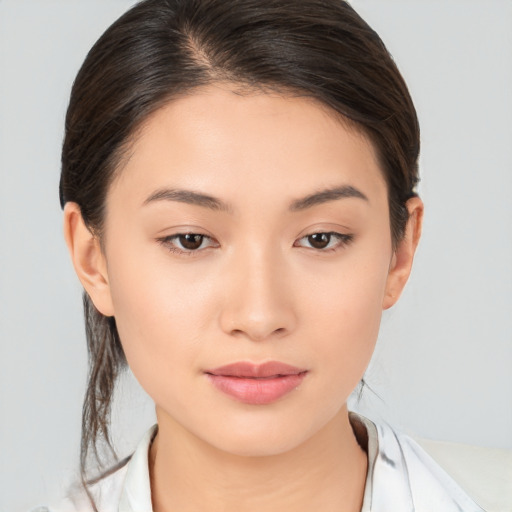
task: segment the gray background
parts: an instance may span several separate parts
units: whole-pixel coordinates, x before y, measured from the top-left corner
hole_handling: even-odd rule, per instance
[[[353,4],[382,36],[407,80],[416,103],[422,128],[421,194],[426,204],[425,230],[411,280],[402,301],[384,316],[380,341],[366,378],[380,398],[367,392],[358,407],[374,418],[383,418],[417,436],[512,449],[512,1],[508,0],[354,0]],[[58,204],[59,155],[65,110],[72,81],[88,49],[106,27],[133,2],[126,0],[0,0],[0,459],[0,511],[24,510],[59,494],[77,472],[81,403],[86,374],[86,356],[81,313],[81,290],[68,258],[61,232],[61,214]],[[125,455],[153,420],[151,403],[128,375],[123,381],[114,409],[114,432],[120,452]]]

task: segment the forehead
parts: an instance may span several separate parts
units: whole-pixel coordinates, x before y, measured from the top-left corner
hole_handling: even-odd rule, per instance
[[[173,186],[206,191],[218,196],[231,195],[236,199],[246,200],[259,194],[281,197],[285,194],[291,198],[309,193],[313,190],[342,184],[363,188],[368,196],[386,194],[386,183],[379,167],[373,146],[362,132],[341,119],[339,115],[318,102],[309,98],[265,92],[240,93],[227,86],[213,85],[173,100],[153,113],[138,130],[127,159],[121,166],[111,192],[127,194],[140,200],[159,187]]]

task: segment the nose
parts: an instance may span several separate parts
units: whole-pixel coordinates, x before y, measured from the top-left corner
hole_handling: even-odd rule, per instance
[[[229,266],[224,277],[224,297],[220,320],[222,330],[230,335],[256,341],[285,337],[294,330],[297,322],[293,300],[293,291],[291,287],[291,280],[286,271],[286,267],[279,257],[273,256],[267,251],[258,250],[240,255],[229,262]]]

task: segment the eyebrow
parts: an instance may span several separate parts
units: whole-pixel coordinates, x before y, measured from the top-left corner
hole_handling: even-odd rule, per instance
[[[291,211],[301,211],[320,204],[346,198],[358,198],[365,201],[369,201],[366,195],[354,187],[347,185],[337,187],[329,188],[312,194],[300,199],[298,199],[292,202],[290,208]]]
[[[215,197],[193,191],[180,189],[160,189],[153,193],[144,201],[143,205],[158,201],[175,201],[203,207],[213,210],[230,212],[232,209],[228,204]]]
[[[219,211],[232,212],[233,210],[229,204],[219,199],[209,195],[188,190],[180,189],[160,189],[153,193],[144,201],[143,205],[161,201],[174,201],[204,207],[212,210]],[[293,201],[289,207],[289,211],[300,211],[325,203],[341,199],[350,198],[357,198],[368,201],[367,196],[354,187],[347,185],[325,189]]]

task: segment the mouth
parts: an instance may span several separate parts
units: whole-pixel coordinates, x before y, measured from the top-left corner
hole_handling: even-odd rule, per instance
[[[297,388],[309,371],[280,362],[272,361],[261,364],[255,364],[248,362],[239,362],[223,366],[204,372],[215,388],[234,399],[247,404],[258,405],[270,404],[285,396]]]

